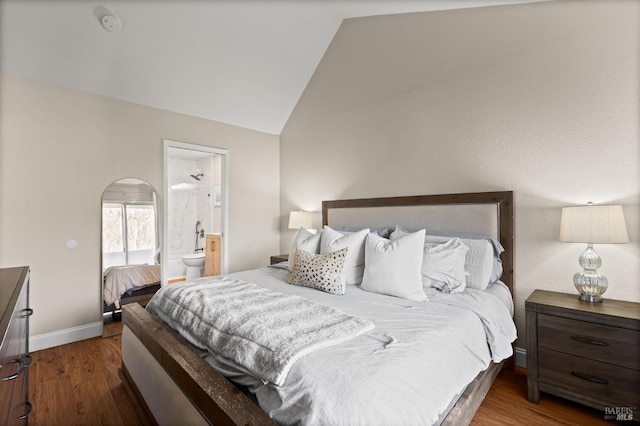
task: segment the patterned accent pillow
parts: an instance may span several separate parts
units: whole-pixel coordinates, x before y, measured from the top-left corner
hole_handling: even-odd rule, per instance
[[[298,249],[295,253],[291,276],[289,280],[289,284],[304,286],[309,287],[333,294],[342,295],[345,293],[345,277],[343,273],[344,264],[347,257],[348,247],[342,249],[328,254],[314,254]]]

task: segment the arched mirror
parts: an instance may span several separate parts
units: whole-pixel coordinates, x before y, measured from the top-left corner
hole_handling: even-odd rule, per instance
[[[135,178],[126,178],[115,181],[105,189],[102,198],[102,270],[101,293],[103,297],[102,305],[103,317],[105,325],[119,320],[122,305],[137,302],[144,306],[160,287],[161,276],[160,257],[159,224],[157,202],[157,193],[151,185],[143,180]]]

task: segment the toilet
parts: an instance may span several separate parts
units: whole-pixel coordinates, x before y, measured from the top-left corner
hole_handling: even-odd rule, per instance
[[[205,260],[205,253],[197,253],[195,254],[189,254],[182,257],[183,263],[187,266],[186,271],[186,277],[187,281],[202,277]]]

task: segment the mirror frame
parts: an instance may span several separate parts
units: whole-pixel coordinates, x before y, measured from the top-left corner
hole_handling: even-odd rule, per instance
[[[104,226],[103,219],[103,214],[104,198],[107,191],[115,184],[121,181],[130,179],[133,180],[137,180],[149,186],[155,195],[155,209],[156,235],[158,248],[162,250],[163,244],[162,230],[164,219],[161,215],[162,208],[158,190],[148,181],[142,178],[129,176],[116,179],[110,182],[104,189],[101,195],[100,204],[100,292],[99,296],[100,300],[100,323],[104,325],[104,256],[103,247],[104,243],[103,238],[103,230]],[[161,277],[162,275],[162,264],[161,266]]]

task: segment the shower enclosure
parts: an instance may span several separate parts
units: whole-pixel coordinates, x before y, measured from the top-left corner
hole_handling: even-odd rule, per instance
[[[166,211],[165,236],[163,260],[163,284],[187,277],[187,267],[183,261],[184,256],[203,252],[205,245],[205,234],[221,234],[223,230],[223,204],[214,201],[214,189],[223,185],[223,155],[211,151],[185,148],[195,146],[173,142],[179,146],[165,146],[165,177]]]

